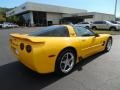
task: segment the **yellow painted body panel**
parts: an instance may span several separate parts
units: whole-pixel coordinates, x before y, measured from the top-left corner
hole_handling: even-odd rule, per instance
[[[10,45],[13,51],[16,56],[20,61],[21,62],[26,66],[35,71],[41,73],[47,73],[54,72],[55,70],[55,64],[57,57],[62,50],[67,47],[71,47],[75,48],[75,49],[77,53],[77,57],[80,57],[85,58],[92,55],[96,53],[104,50],[105,48],[105,44],[104,46],[102,45],[105,40],[105,43],[110,35],[106,34],[102,34],[98,37],[93,36],[85,37],[77,37],[75,32],[72,26],[66,25],[64,25],[68,28],[70,36],[71,37],[40,37],[28,36],[27,34],[23,35],[19,34],[11,34],[10,41]],[[32,47],[32,52],[28,53],[25,49],[23,50],[20,49],[20,43],[24,43],[25,47],[27,45],[31,45]],[[55,57],[50,57],[52,55]]]

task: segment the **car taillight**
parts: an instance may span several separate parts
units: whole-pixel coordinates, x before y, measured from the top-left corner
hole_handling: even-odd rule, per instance
[[[24,43],[21,43],[20,45],[20,49],[23,50],[24,50]]]
[[[29,45],[26,46],[26,50],[29,54],[32,50],[32,47]]]

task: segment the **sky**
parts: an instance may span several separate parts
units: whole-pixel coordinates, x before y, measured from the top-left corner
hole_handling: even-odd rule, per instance
[[[18,6],[26,2],[34,2],[46,4],[55,5],[69,7],[80,9],[84,9],[89,11],[90,12],[99,12],[103,13],[114,14],[115,2],[115,0],[0,0],[0,7],[4,7],[11,8]],[[120,0],[118,0],[117,11],[117,17],[120,17]]]

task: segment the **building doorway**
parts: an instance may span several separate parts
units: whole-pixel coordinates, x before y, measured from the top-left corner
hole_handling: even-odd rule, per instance
[[[35,26],[46,26],[47,25],[46,14],[45,12],[35,12],[34,10],[33,14],[33,18]]]

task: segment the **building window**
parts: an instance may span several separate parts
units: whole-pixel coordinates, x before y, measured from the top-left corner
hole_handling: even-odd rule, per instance
[[[25,5],[24,7],[23,5],[22,9],[26,9]]]

